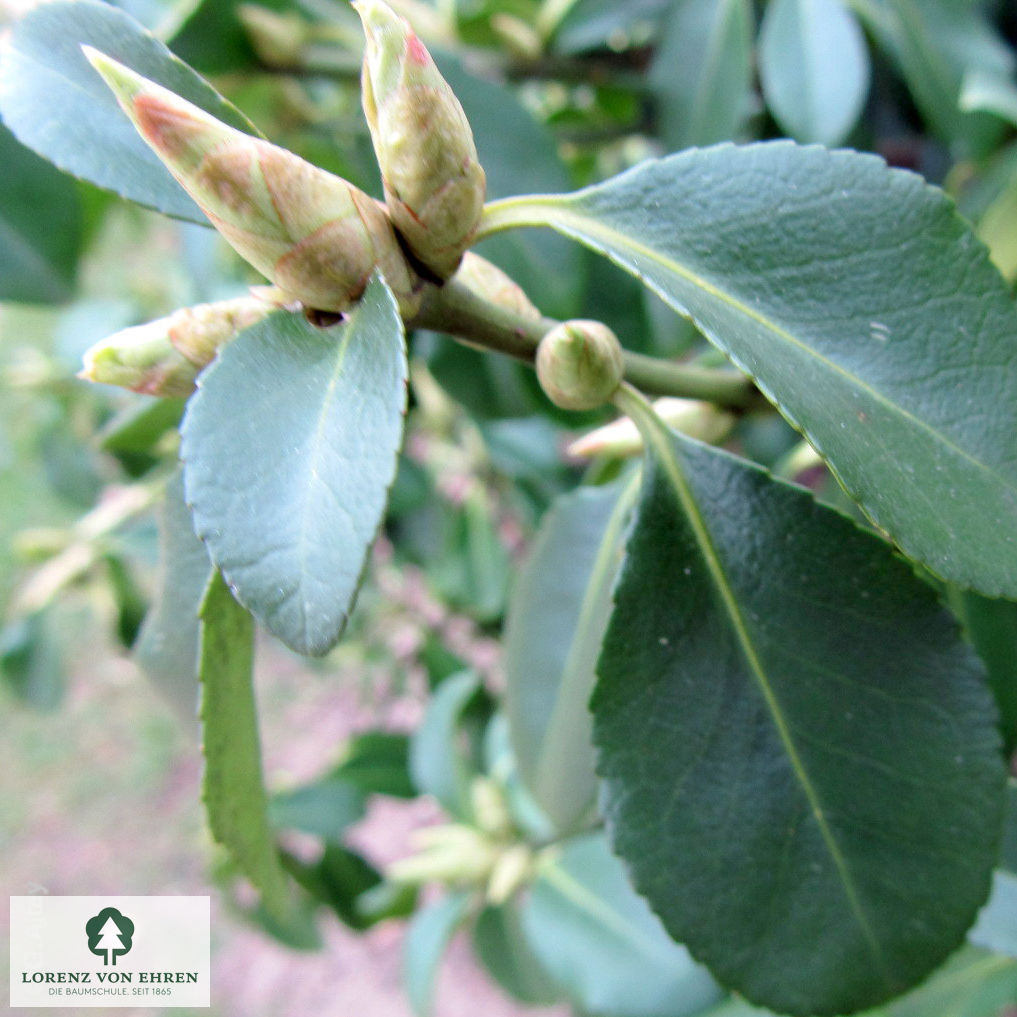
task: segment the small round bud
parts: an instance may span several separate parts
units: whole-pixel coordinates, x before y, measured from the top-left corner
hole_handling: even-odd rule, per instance
[[[612,331],[600,322],[584,320],[574,320],[560,324],[547,333],[538,346],[536,358],[536,370],[543,390],[555,405],[565,409],[584,410],[595,408],[610,400],[623,378],[622,350],[618,340]]]

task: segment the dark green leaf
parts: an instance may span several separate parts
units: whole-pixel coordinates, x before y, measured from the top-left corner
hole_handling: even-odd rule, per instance
[[[327,839],[339,839],[348,827],[363,818],[366,810],[365,796],[359,788],[339,778],[329,777],[300,787],[274,794],[269,803],[269,820],[276,828],[292,828]]]
[[[602,833],[571,841],[556,859],[543,867],[523,911],[524,930],[539,961],[582,1011],[609,1017],[683,1017],[697,1013],[719,997],[720,991],[708,973],[693,962],[685,949],[670,940],[646,904],[631,888],[622,865],[610,852]]]
[[[481,688],[479,678],[472,672],[463,672],[444,680],[434,693],[423,721],[413,734],[410,746],[410,771],[418,791],[434,796],[451,815],[466,816],[470,811],[469,786],[477,771],[468,752],[464,751],[460,729],[463,715]]]
[[[621,565],[624,525],[636,490],[630,485],[625,496],[619,484],[598,488],[582,488],[558,499],[545,516],[528,558],[516,580],[505,629],[506,708],[514,753],[525,784],[559,831],[570,831],[592,810],[596,787],[592,741],[592,719],[587,706],[595,680],[596,658],[610,615],[612,586]]]
[[[126,648],[131,648],[137,639],[149,606],[146,598],[136,581],[128,564],[120,557],[114,554],[107,554],[104,558],[117,612],[116,633],[121,644]]]
[[[356,899],[355,906],[359,920],[365,928],[391,918],[407,918],[415,912],[418,895],[418,887],[414,885],[382,881],[362,892]]]
[[[992,116],[963,111],[959,101],[963,79],[969,68],[1006,75],[1013,69],[1014,57],[1006,44],[989,25],[979,4],[942,0],[854,0],[852,5],[878,42],[898,66],[924,119],[942,139],[977,153],[1000,136],[1002,124]]]
[[[41,303],[59,303],[71,297],[82,240],[82,214],[77,185],[19,143],[9,131],[0,124],[0,163],[4,168],[0,181],[0,300]]]
[[[489,906],[484,908],[477,917],[472,936],[474,950],[488,972],[505,991],[527,1005],[550,1005],[562,998],[563,992],[545,973],[526,940],[522,927],[518,906],[512,902],[498,907]]]
[[[139,396],[137,400],[130,403],[107,423],[98,434],[99,448],[114,454],[138,455],[150,453],[167,432],[176,428],[183,414],[185,400],[175,398],[161,399]]]
[[[861,1017],[1009,1017],[1010,1009],[1017,999],[1017,961],[969,947],[960,951],[938,972],[922,986],[887,1006],[865,1012]],[[742,1001],[730,1001],[708,1011],[701,1017],[773,1017],[772,1012],[758,1009]]]
[[[189,100],[230,125],[256,135],[256,129],[214,89],[122,10],[96,0],[59,0],[37,6],[14,26],[0,62],[0,114],[19,140],[67,172],[167,214],[207,225],[207,218],[179,186],[120,109],[112,93],[81,52],[81,44],[90,45]]]
[[[935,595],[878,537],[748,463],[674,434],[633,401],[650,449],[642,497],[604,646],[592,705],[606,809],[617,850],[667,928],[722,980],[749,999],[788,1013],[840,1014],[871,1006],[911,988],[958,946],[987,894],[996,848],[1005,778],[993,708],[980,664]]]
[[[376,277],[346,321],[325,330],[314,327],[301,314],[276,313],[236,337],[202,375],[198,391],[189,403],[181,434],[187,498],[193,509],[196,530],[241,602],[276,635],[297,652],[317,655],[327,652],[340,637],[358,590],[367,554],[382,518],[402,436],[407,370],[401,318],[386,285]]]
[[[56,709],[64,698],[66,679],[63,651],[58,629],[53,622],[52,611],[40,611],[26,617],[9,622],[0,632],[0,677],[19,699],[37,709],[47,711]]]
[[[470,902],[470,894],[463,892],[449,894],[416,912],[408,926],[404,943],[404,979],[412,1007],[417,1017],[429,1017],[433,1009],[434,982],[441,959],[457,928],[465,918]]]
[[[322,900],[333,908],[342,921],[351,928],[360,930],[368,927],[373,922],[361,912],[358,905],[361,896],[381,884],[381,874],[360,855],[340,844],[326,844],[323,856],[314,870],[323,890]]]
[[[382,731],[368,731],[355,736],[347,743],[342,762],[333,770],[333,775],[356,787],[365,794],[381,794],[402,798],[412,798],[417,793],[409,772],[409,736],[401,733]]]
[[[141,628],[134,651],[138,665],[187,720],[194,717],[198,699],[199,627],[199,610],[212,570],[205,547],[195,535],[189,511],[184,503],[182,476],[178,473],[169,481],[159,515],[160,559],[154,602]]]
[[[268,816],[266,795],[262,780],[261,755],[252,678],[254,654],[254,627],[251,617],[235,600],[217,571],[212,577],[201,605],[200,678],[202,683],[201,716],[205,767],[203,794],[212,836],[225,847],[240,870],[260,892],[262,904],[268,914],[287,926],[294,911],[288,879],[280,864]]]
[[[664,24],[661,39],[650,74],[657,100],[660,136],[670,151],[735,139],[751,109],[753,16],[750,0],[679,0],[673,6]]]
[[[969,638],[986,666],[990,684],[999,708],[1001,725],[1006,751],[1012,754],[1017,748],[1017,604],[1011,601],[991,600],[974,593],[955,592],[951,594],[951,603],[958,615]]]
[[[509,199],[490,208],[488,227],[548,224],[603,252],[636,274],[680,312],[689,313],[708,337],[754,378],[792,424],[806,434],[870,517],[909,553],[946,578],[990,595],[1017,595],[1017,461],[1012,452],[1017,428],[1017,314],[1004,284],[948,198],[913,174],[892,170],[872,156],[776,143],[738,147],[720,146],[648,162],[614,179],[570,196]]]
[[[833,146],[842,142],[854,125],[863,107],[869,84],[869,61],[864,37],[852,13],[841,0],[773,0],[766,8],[760,34],[759,69],[765,97],[774,116],[788,134],[798,140]]]

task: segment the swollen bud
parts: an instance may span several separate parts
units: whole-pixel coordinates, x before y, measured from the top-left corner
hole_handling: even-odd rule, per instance
[[[228,126],[182,98],[85,45],[85,52],[141,135],[233,248],[284,292],[310,309],[343,312],[360,297],[376,267],[381,271],[407,317],[413,315],[419,302],[415,279],[402,254],[386,212],[374,200],[348,182],[308,163],[290,152]]]
[[[95,382],[115,385],[145,394],[184,397],[193,391],[197,375],[212,359],[220,346],[270,313],[274,307],[250,296],[182,309],[167,317],[122,330],[92,346],[84,355],[84,368],[78,376]]]
[[[382,175],[388,207],[393,221],[415,258],[441,282],[452,276],[476,230],[482,211],[486,190],[485,174],[479,163],[470,125],[458,100],[409,24],[380,0],[360,0],[354,4],[365,26],[366,46],[362,77],[363,104]]]
[[[513,312],[523,317],[539,321],[541,313],[530,300],[523,289],[507,274],[491,262],[471,251],[467,251],[464,255],[455,279],[467,286],[471,291],[497,306]]]
[[[593,409],[605,403],[613,396],[623,377],[622,351],[618,340],[612,331],[600,322],[584,320],[572,320],[558,325],[546,334],[538,346],[536,357],[537,376],[545,393],[558,407],[574,410]]]

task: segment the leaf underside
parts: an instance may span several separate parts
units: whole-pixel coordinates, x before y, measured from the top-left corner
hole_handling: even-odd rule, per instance
[[[194,516],[195,529],[238,598],[267,628],[298,653],[326,653],[341,635],[359,587],[367,554],[382,519],[402,437],[407,371],[402,324],[393,296],[377,277],[347,320],[328,329],[315,328],[300,314],[275,313],[234,339],[199,380],[199,390],[190,401],[181,432],[186,494]]]

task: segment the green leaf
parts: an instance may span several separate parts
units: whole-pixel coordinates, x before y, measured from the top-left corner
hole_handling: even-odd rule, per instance
[[[276,313],[233,339],[201,377],[198,391],[189,403],[181,434],[187,498],[193,509],[196,530],[241,602],[280,639],[297,652],[320,656],[340,638],[359,587],[367,554],[382,519],[402,437],[407,370],[401,318],[388,287],[376,277],[346,321],[328,329],[315,328],[300,314]]]
[[[314,870],[322,891],[321,899],[331,907],[345,924],[354,929],[365,929],[372,923],[370,918],[361,913],[358,903],[362,895],[381,885],[381,876],[375,868],[360,855],[340,844],[326,844],[322,858]]]
[[[999,954],[1017,958],[1017,875],[1008,872],[998,871],[994,874],[993,889],[988,902],[980,913],[976,924],[969,934],[969,940],[974,944]]]
[[[554,861],[544,865],[523,908],[523,926],[533,952],[549,974],[568,991],[571,1000],[583,1011],[607,1017],[682,1017],[696,1013],[717,999],[721,992],[707,972],[694,963],[685,949],[670,940],[646,904],[631,888],[622,865],[610,852],[602,833],[571,841]]]
[[[753,14],[748,0],[682,0],[674,4],[665,22],[649,78],[656,94],[661,138],[670,151],[734,139],[751,109]]]
[[[194,533],[190,513],[184,502],[182,476],[178,471],[167,484],[165,496],[159,512],[160,561],[154,601],[142,625],[134,651],[135,659],[160,692],[188,719],[193,718],[197,706],[200,626],[199,609],[213,571],[206,549]]]
[[[873,521],[910,554],[946,578],[989,595],[1017,595],[1017,462],[1012,439],[1017,430],[1017,319],[1006,287],[950,201],[913,174],[889,169],[876,157],[778,142],[740,147],[720,146],[648,162],[606,183],[566,196],[509,199],[488,209],[486,230],[547,224],[606,254],[637,275],[698,327],[756,381],[792,424],[805,433]]]
[[[1017,748],[1017,602],[988,599],[977,594],[951,591],[950,602],[961,621],[966,633],[986,667],[990,686],[996,698],[1006,752],[1011,755]]]
[[[527,1005],[536,1006],[553,1004],[562,998],[563,992],[546,974],[529,946],[523,931],[518,905],[512,902],[498,907],[485,907],[478,916],[472,932],[473,948],[491,977],[509,994]]]
[[[466,916],[470,903],[470,894],[465,892],[449,894],[416,912],[408,925],[404,942],[404,980],[413,1010],[417,1017],[429,1017],[433,1009],[434,984],[441,959],[455,932]]]
[[[470,808],[469,785],[476,772],[473,762],[463,749],[459,735],[463,715],[481,688],[479,678],[472,672],[463,672],[444,680],[433,695],[423,721],[411,737],[409,763],[413,781],[420,792],[434,796],[448,813],[458,816],[468,815]]]
[[[131,401],[102,427],[97,436],[100,448],[115,455],[138,456],[152,453],[158,443],[168,431],[177,429],[184,410],[185,400],[178,398],[155,399],[139,395],[136,400]]]
[[[82,212],[77,187],[72,181],[18,142],[8,130],[0,125],[0,164],[5,168],[0,180],[0,300],[40,303],[61,303],[72,296],[78,256],[82,245]]]
[[[789,135],[803,142],[814,142],[833,147],[843,141],[859,117],[868,91],[870,66],[864,37],[854,16],[840,0],[774,0],[766,8],[760,34],[759,69],[765,97],[776,119]]]
[[[251,617],[234,599],[218,572],[212,576],[201,606],[200,678],[202,684],[201,717],[205,770],[202,790],[212,836],[227,849],[236,864],[260,893],[264,909],[285,926],[294,912],[289,882],[279,860],[268,816],[266,795],[262,780],[261,755],[252,678],[254,654],[254,628]]]
[[[19,140],[63,170],[141,204],[173,216],[208,225],[207,218],[179,186],[120,109],[112,93],[81,52],[81,44],[90,45],[189,100],[221,120],[248,133],[258,133],[245,117],[128,15],[114,6],[93,0],[58,0],[37,6],[14,26],[0,61],[0,114]]]
[[[51,609],[39,611],[25,617],[11,621],[0,630],[0,677],[8,688],[23,702],[41,711],[54,711],[64,699],[66,680],[66,670],[59,626],[55,624],[54,613]]]
[[[1007,1017],[1008,1008],[1017,998],[1017,961],[969,947],[960,951],[938,972],[921,987],[886,1006],[865,1012],[861,1017]],[[732,1000],[706,1012],[702,1017],[772,1017],[772,1012],[758,1009],[742,1001]]]
[[[724,983],[756,1002],[794,1014],[841,1014],[873,1005],[913,987],[959,945],[986,896],[995,858],[1005,777],[994,713],[981,666],[932,591],[875,536],[795,487],[776,481],[757,467],[669,432],[642,401],[625,400],[649,443],[644,488],[602,653],[592,707],[606,809],[616,848],[666,927]]]
[[[360,789],[365,794],[381,794],[402,798],[413,798],[417,793],[409,772],[409,736],[402,733],[377,730],[364,732],[354,736],[346,745],[342,762],[333,770],[333,775]]]
[[[352,784],[332,776],[295,788],[273,794],[268,807],[270,823],[277,828],[291,828],[327,839],[338,840],[349,826],[361,820],[367,811],[364,793]]]
[[[1014,58],[1006,44],[989,25],[979,5],[946,0],[852,0],[852,6],[881,46],[898,66],[924,119],[941,138],[976,154],[990,146],[1001,132],[1001,124],[991,116],[963,111],[959,101],[964,76],[969,68],[1005,75],[1012,71]]]
[[[669,5],[670,0],[627,0],[623,5],[615,0],[575,0],[562,18],[553,38],[553,51],[564,54],[574,54],[604,47],[613,42],[622,43],[630,37],[633,28],[641,24],[651,26]]]
[[[624,528],[635,493],[634,485],[615,485],[579,489],[558,499],[547,513],[515,585],[505,627],[506,712],[509,721],[512,745],[525,785],[559,831],[573,830],[591,810],[596,792],[591,716],[587,706],[594,685],[596,661],[611,609],[611,589],[621,565]]]
[[[992,113],[1017,126],[1017,87],[1010,74],[1004,73],[999,69],[984,69],[977,66],[970,66],[964,76],[959,101],[960,108],[965,111],[979,111]]]

